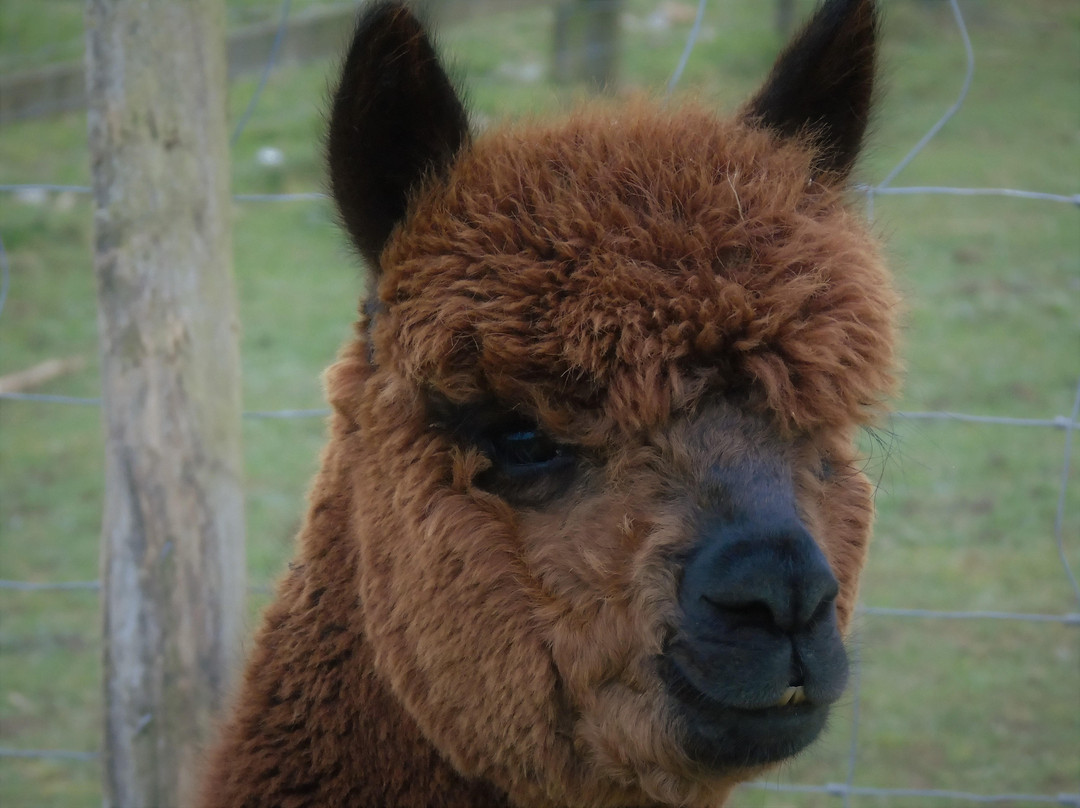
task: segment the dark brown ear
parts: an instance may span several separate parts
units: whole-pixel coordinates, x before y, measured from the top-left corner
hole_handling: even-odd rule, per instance
[[[402,2],[376,2],[367,6],[359,19],[332,104],[327,142],[331,192],[350,237],[373,270],[378,268],[378,258],[393,227],[404,217],[409,195],[427,174],[445,169],[468,139],[467,115],[421,23]]]
[[[847,177],[859,152],[870,114],[876,59],[877,15],[873,0],[826,0],[778,58],[765,84],[743,111],[744,118],[786,137],[811,136],[818,149],[817,170],[839,182]]]

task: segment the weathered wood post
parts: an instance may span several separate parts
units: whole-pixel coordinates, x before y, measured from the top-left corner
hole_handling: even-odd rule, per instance
[[[776,29],[779,34],[785,37],[790,34],[794,25],[795,17],[795,0],[777,0],[776,14],[775,18],[776,22]]]
[[[624,4],[624,0],[564,0],[555,7],[553,55],[553,78],[559,82],[584,81],[597,90],[612,90],[617,83],[619,48],[619,20]]]
[[[95,201],[95,253],[106,438],[106,489],[102,543],[105,702],[104,785],[106,804],[120,808],[160,808],[191,803],[196,782],[200,745],[227,690],[236,652],[245,584],[241,476],[238,328],[232,279],[223,0],[87,0],[87,72],[90,147]]]

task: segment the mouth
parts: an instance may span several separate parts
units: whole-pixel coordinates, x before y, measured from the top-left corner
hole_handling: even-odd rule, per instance
[[[818,737],[826,722],[830,705],[809,700],[803,685],[788,686],[765,706],[748,708],[733,706],[703,693],[679,669],[678,663],[669,658],[662,666],[664,681],[676,711],[684,721],[683,749],[691,759],[713,771],[722,772],[771,764],[793,757]]]
[[[778,707],[792,706],[800,704],[808,700],[803,686],[797,686],[789,686],[773,706]]]

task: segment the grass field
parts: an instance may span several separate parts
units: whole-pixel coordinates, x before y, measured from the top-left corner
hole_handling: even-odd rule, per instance
[[[904,341],[906,388],[897,408],[1050,419],[1070,411],[1080,375],[1080,214],[1074,205],[1004,197],[878,196],[873,211],[908,303]],[[1076,625],[864,616],[855,633],[862,665],[855,785],[1045,795],[1080,791],[1080,636]],[[1060,614],[1080,611],[1058,557],[1053,530],[1065,450],[1063,430],[895,418],[866,440],[868,470],[879,481],[877,539],[862,595],[867,606]],[[1021,188],[1063,194],[1080,192],[1080,4],[1054,0],[962,0],[976,53],[976,78],[964,107],[894,184]],[[243,334],[244,394],[248,410],[322,407],[319,377],[348,331],[363,284],[325,202],[237,203],[234,238]],[[47,582],[95,579],[102,493],[100,420],[96,408],[0,400],[0,579]],[[0,317],[0,375],[55,357],[82,356],[86,367],[37,391],[91,397],[98,389],[90,204],[85,196],[54,194],[0,195],[0,231],[11,262],[11,291]],[[0,748],[97,751],[101,703],[99,619],[95,592],[0,592]],[[880,181],[955,98],[963,81],[964,51],[945,0],[890,0],[886,5],[884,101],[859,180]],[[551,10],[495,14],[442,32],[443,48],[455,57],[478,121],[557,112],[585,92],[544,81],[550,50]],[[256,585],[273,582],[289,556],[324,429],[319,419],[245,421],[249,576]],[[321,189],[319,147],[328,63],[276,71],[233,154],[234,191],[241,193]],[[679,89],[731,107],[765,74],[781,41],[771,28],[773,4],[754,0],[711,0],[702,35]],[[84,117],[76,114],[0,128],[0,183],[88,183]],[[45,52],[78,57],[82,2],[14,0],[0,10],[0,67],[36,64]],[[0,806],[100,805],[97,762],[0,757]],[[619,90],[660,92],[678,59],[689,25],[662,25],[670,3],[629,1]],[[854,698],[847,700],[821,745],[768,779],[775,784],[846,782]],[[754,808],[839,806],[837,797],[747,789],[734,804]],[[1063,531],[1073,569],[1080,569],[1080,445],[1068,484]],[[941,799],[864,796],[850,800],[856,808],[950,805]],[[278,3],[232,5],[232,23],[275,16]],[[239,116],[254,88],[254,78],[232,85],[232,113]],[[264,145],[283,150],[285,165],[266,169],[254,157]],[[252,596],[252,627],[265,596]]]

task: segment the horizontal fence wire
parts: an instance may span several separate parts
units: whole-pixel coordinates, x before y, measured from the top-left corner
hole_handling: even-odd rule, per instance
[[[861,683],[861,667],[856,648],[853,661],[853,713],[846,782],[820,785],[782,784],[761,781],[745,784],[743,788],[793,794],[819,794],[837,797],[848,808],[852,797],[909,798],[923,804],[936,805],[943,801],[991,804],[1012,802],[1080,807],[1080,793],[1041,794],[980,794],[955,790],[883,788],[853,785],[856,773]],[[959,1],[948,0],[964,46],[966,67],[963,84],[956,100],[893,169],[876,185],[855,185],[854,190],[866,195],[868,216],[873,217],[875,196],[940,195],[963,197],[999,197],[1080,206],[1080,194],[1059,194],[1019,189],[936,186],[892,186],[893,181],[960,110],[972,84],[975,71],[975,56]],[[1065,553],[1064,514],[1070,469],[1073,432],[1080,428],[1080,383],[1071,415],[1038,419],[936,411],[891,413],[891,418],[916,421],[947,421],[997,426],[1059,429],[1065,431],[1065,447],[1054,532],[1061,563],[1080,605],[1080,590]],[[1080,613],[1046,614],[858,606],[855,614],[871,618],[1016,621],[1080,626]],[[229,140],[232,146],[241,138],[276,62],[290,15],[290,0],[283,0],[276,35],[256,88]],[[26,593],[101,592],[100,581],[39,582],[0,580],[0,590]],[[0,758],[93,762],[101,756],[96,752],[0,748]],[[10,392],[0,394],[1,401],[99,407],[101,398]],[[708,0],[699,0],[695,17],[678,64],[665,90],[669,98],[680,80],[697,42]],[[90,186],[44,183],[0,184],[0,194],[67,193],[90,196]],[[278,203],[323,201],[328,197],[319,191],[298,193],[234,194],[234,201],[242,203]],[[246,411],[246,420],[324,418],[331,412],[325,408]],[[7,254],[0,238],[0,315],[9,294],[10,270]],[[270,584],[254,584],[248,591],[262,594],[272,592]]]
[[[801,794],[821,794],[840,797],[851,796],[912,798],[960,801],[987,804],[1015,802],[1080,807],[1080,794],[1064,793],[1053,795],[1021,794],[1004,794],[986,795],[955,790],[882,788],[850,785],[845,783],[829,783],[822,786],[802,785],[790,785],[760,782],[745,784],[745,788],[783,793]]]
[[[83,752],[63,750],[47,750],[15,749],[0,747],[0,758],[19,758],[53,760],[91,761],[95,761],[101,756],[95,752]]]
[[[852,188],[858,192],[880,196],[919,195],[945,195],[969,197],[976,196],[1004,197],[1019,199],[1052,202],[1080,206],[1080,193],[1069,195],[1008,188],[957,187],[941,186],[895,186],[856,184]],[[18,184],[0,184],[0,193],[70,193],[80,195],[89,195],[93,192],[91,186],[39,183],[22,183]],[[329,196],[322,192],[304,192],[255,194],[239,193],[232,195],[235,202],[293,202],[327,200]]]
[[[1036,427],[1069,430],[1080,428],[1080,420],[1075,416],[1057,416],[1047,419],[1038,419],[1003,416],[990,416],[966,413],[931,411],[894,411],[888,416],[901,420],[951,421],[971,423],[1023,427]],[[96,407],[101,406],[102,400],[96,397],[73,397],[60,395],[16,392],[0,392],[0,400],[6,400]],[[245,411],[242,415],[245,419],[295,419],[327,417],[332,411],[328,408],[300,408],[292,409]]]
[[[1058,623],[1066,625],[1080,625],[1080,612],[1061,615],[987,611],[947,611],[920,609],[861,606],[856,608],[856,614],[869,616],[951,620],[1007,620],[1042,623]],[[82,591],[99,592],[102,584],[97,580],[60,582],[35,582],[0,579],[0,591],[35,592]],[[249,591],[268,594],[273,588],[268,584],[254,584],[249,587]]]

